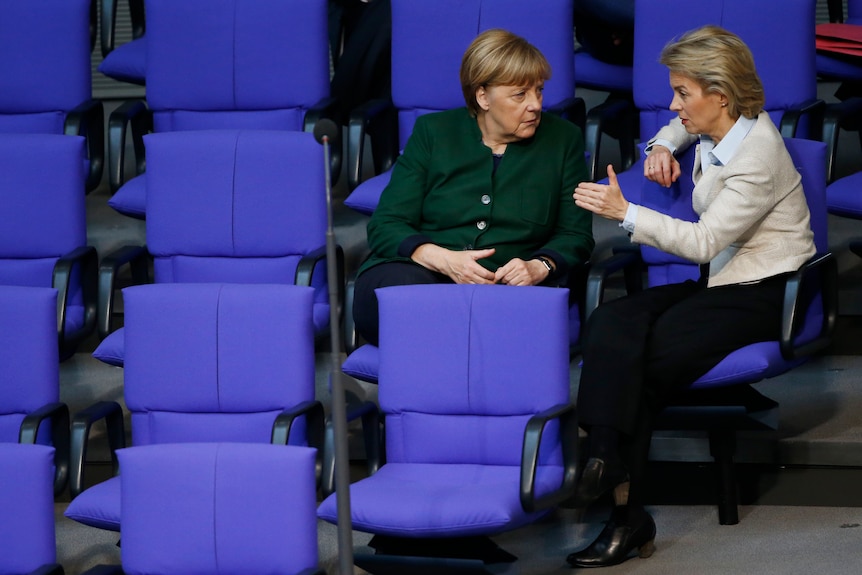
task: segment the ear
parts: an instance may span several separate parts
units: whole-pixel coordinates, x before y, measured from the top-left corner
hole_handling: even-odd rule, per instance
[[[476,93],[475,95],[477,103],[482,110],[487,111],[490,106],[486,89],[482,85],[476,89]]]

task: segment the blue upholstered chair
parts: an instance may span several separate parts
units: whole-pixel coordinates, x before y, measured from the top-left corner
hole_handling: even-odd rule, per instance
[[[48,134],[0,134],[0,218],[0,285],[12,285],[56,288],[58,293],[55,314],[55,336],[59,341],[59,356],[64,359],[73,354],[81,342],[95,330],[98,263],[96,249],[87,244],[83,165],[81,161],[85,143],[83,137]]]
[[[376,207],[380,194],[388,182],[391,168],[411,133],[416,118],[422,114],[465,106],[459,80],[459,69],[464,51],[479,32],[492,28],[504,28],[524,37],[538,47],[550,62],[554,76],[545,84],[544,101],[546,108],[566,116],[583,127],[584,101],[575,97],[572,0],[542,0],[531,3],[529,17],[525,17],[523,2],[516,0],[392,0],[392,31],[391,100],[367,102],[351,114],[348,131],[348,186],[351,191],[344,204],[360,213],[371,214]],[[362,181],[365,135],[370,135],[376,175]]]
[[[635,110],[639,118],[639,133],[641,138],[648,139],[677,115],[668,109],[672,97],[667,68],[658,61],[661,50],[668,43],[685,32],[707,24],[719,25],[740,36],[752,51],[764,88],[766,101],[764,108],[785,137],[820,138],[820,127],[826,103],[817,98],[817,76],[814,44],[815,0],[790,0],[778,3],[767,0],[725,0],[693,4],[684,0],[640,0],[636,3],[634,68],[633,85]],[[622,160],[625,172],[618,174],[624,189],[639,186],[642,170],[633,141],[625,147],[633,152]],[[598,167],[595,177],[600,179],[607,176],[603,167]],[[599,128],[599,136],[606,130]]]
[[[38,3],[9,1],[0,3],[0,81],[0,134],[19,133],[79,135],[86,138],[86,148],[82,149],[78,159],[84,166],[79,181],[87,183],[82,195],[98,186],[101,180],[104,162],[104,123],[102,102],[92,98],[91,67],[90,0],[42,0]]]
[[[69,411],[67,405],[60,401],[60,383],[56,324],[57,290],[48,287],[0,286],[0,447],[9,443],[37,443],[55,447],[53,458],[54,493],[60,494],[66,486],[69,469]]]
[[[314,341],[312,322],[312,288],[285,285],[205,284],[154,284],[125,288],[126,317],[126,352],[124,372],[124,398],[131,417],[132,445],[195,442],[239,442],[323,446],[323,406],[315,400]],[[116,450],[126,446],[122,407],[114,402],[101,402],[74,415],[72,425],[71,501],[65,515],[87,525],[115,531],[121,529],[120,475],[90,486],[84,475],[89,434],[93,423],[104,418],[108,427],[108,437],[116,470]]]
[[[288,575],[326,575],[318,566],[317,524],[315,513],[315,452],[311,448],[229,443],[190,443],[133,447],[118,451],[123,480],[121,489],[122,507],[122,566],[96,567],[86,573],[103,575],[129,573],[149,573],[163,575],[185,575],[191,573],[219,575],[262,575],[272,573]]]
[[[54,473],[54,448],[47,446],[0,443],[0,517],[4,517],[0,524],[0,573],[11,575],[63,575],[64,570],[56,561],[53,479]]]
[[[707,373],[692,384],[689,392],[681,394],[673,404],[664,411],[657,424],[658,428],[704,430],[708,432],[711,452],[715,460],[719,477],[719,520],[722,525],[738,523],[736,484],[733,463],[737,430],[775,430],[778,425],[778,403],[753,389],[751,384],[780,375],[802,364],[830,343],[837,315],[837,266],[828,244],[826,198],[826,146],[823,142],[785,137],[785,143],[801,175],[809,208],[817,253],[786,281],[782,331],[776,340],[752,344],[733,352]],[[588,283],[587,311],[594,309],[601,301],[601,283],[608,273],[627,267],[639,273],[645,267],[647,287],[699,278],[699,265],[642,245],[639,250],[620,253],[605,261],[593,265]],[[642,178],[641,194],[634,193],[630,200],[684,220],[695,221],[697,217],[691,206],[691,186],[664,188]],[[681,179],[690,182],[691,164],[694,155],[692,147],[683,158]]]
[[[128,0],[128,8],[133,39],[120,45],[115,44],[115,36],[118,7],[118,0],[101,0],[99,4],[100,16],[100,41],[101,54],[103,59],[98,68],[99,72],[111,78],[121,81],[144,86],[146,75],[146,26],[144,6],[143,0]]]
[[[513,557],[493,544],[487,537],[531,523],[573,492],[578,432],[570,399],[567,290],[541,287],[442,285],[415,285],[380,288],[380,358],[379,403],[384,419],[386,462],[372,475],[351,485],[350,500],[353,529],[376,535],[370,544],[378,550],[375,556],[356,555],[356,565],[373,573],[446,572],[446,567],[483,572],[483,562],[512,561]],[[337,495],[331,495],[318,507],[318,517],[335,523]]]
[[[329,106],[329,69],[326,0],[287,2],[275,0],[148,0],[146,6],[146,101],[132,100],[124,103],[109,117],[109,183],[113,194],[108,203],[121,214],[144,219],[146,210],[146,186],[143,174],[146,162],[143,135],[150,131],[161,132],[219,129],[259,129],[283,131],[310,131]],[[129,127],[135,155],[135,173],[139,175],[126,181],[126,134]],[[340,173],[340,148],[333,147],[333,176]]]
[[[210,130],[166,132],[145,137],[148,152],[146,246],[126,246],[102,258],[100,277],[100,300],[98,330],[103,340],[93,355],[106,363],[122,365],[123,330],[113,330],[114,298],[118,272],[128,263],[141,284],[147,272],[148,259],[152,257],[155,283],[219,282],[296,284],[315,287],[313,318],[315,333],[320,340],[328,336],[330,319],[326,257],[326,226],[325,169],[322,149],[311,134],[297,131]],[[336,249],[339,299],[343,300],[343,251]]]

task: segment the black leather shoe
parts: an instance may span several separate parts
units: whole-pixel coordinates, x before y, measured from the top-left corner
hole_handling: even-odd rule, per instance
[[[599,458],[589,458],[579,479],[573,499],[573,507],[578,508],[585,508],[607,492],[628,480],[628,474],[621,462],[611,463]]]
[[[643,510],[633,515],[637,517],[633,520],[627,506],[619,506],[614,508],[610,519],[596,540],[583,550],[572,553],[566,559],[569,564],[574,567],[600,567],[616,565],[626,561],[636,549],[640,558],[649,558],[655,550],[654,542],[656,531],[655,523],[649,514]]]

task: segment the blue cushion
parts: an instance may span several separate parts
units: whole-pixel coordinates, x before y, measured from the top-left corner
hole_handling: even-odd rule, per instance
[[[146,70],[146,36],[139,38],[118,46],[107,55],[99,66],[98,71],[107,76],[114,79],[140,85],[145,84]]]
[[[120,509],[121,505],[120,488],[120,477],[116,476],[88,488],[71,501],[64,514],[68,518],[89,526],[114,531],[120,531]]]
[[[119,328],[107,336],[97,347],[93,352],[93,357],[109,365],[121,367],[124,365],[124,332],[123,328]]]
[[[804,362],[804,359],[789,361],[783,358],[777,341],[770,341],[748,345],[729,354],[717,365],[693,384],[692,388],[703,388],[752,383],[781,374]]]
[[[144,219],[146,211],[146,183],[145,174],[140,175],[125,182],[108,201],[109,206],[124,215],[138,219]]]
[[[862,200],[859,191],[862,184],[862,172],[858,172],[853,174],[839,179],[835,181],[827,187],[827,204],[829,213],[836,215],[858,219],[862,217]]]
[[[379,361],[379,351],[377,347],[370,344],[366,344],[358,348],[349,355],[342,365],[342,369],[343,373],[360,380],[372,383],[378,383]]]
[[[351,512],[354,530],[397,536],[416,537],[486,535],[528,524],[541,516],[546,512],[526,513],[522,508],[518,490],[512,488],[519,483],[520,468],[516,466],[410,464],[388,463],[372,476],[351,484]],[[559,486],[562,480],[562,468],[550,467],[539,467],[536,481],[537,493],[546,493]],[[337,521],[336,494],[323,501],[317,510],[320,518],[333,523]],[[428,497],[431,490],[444,492],[446,497]]]
[[[371,215],[375,210],[378,204],[384,188],[388,185],[391,178],[391,169],[379,175],[370,178],[363,182],[352,191],[344,201],[344,205],[360,213],[367,215]]]

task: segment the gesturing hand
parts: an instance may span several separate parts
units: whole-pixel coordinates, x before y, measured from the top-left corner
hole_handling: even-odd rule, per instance
[[[628,202],[623,195],[618,182],[617,177],[612,165],[607,165],[609,184],[602,184],[591,182],[582,182],[576,187],[573,196],[576,205],[608,219],[621,221],[625,218]]]

